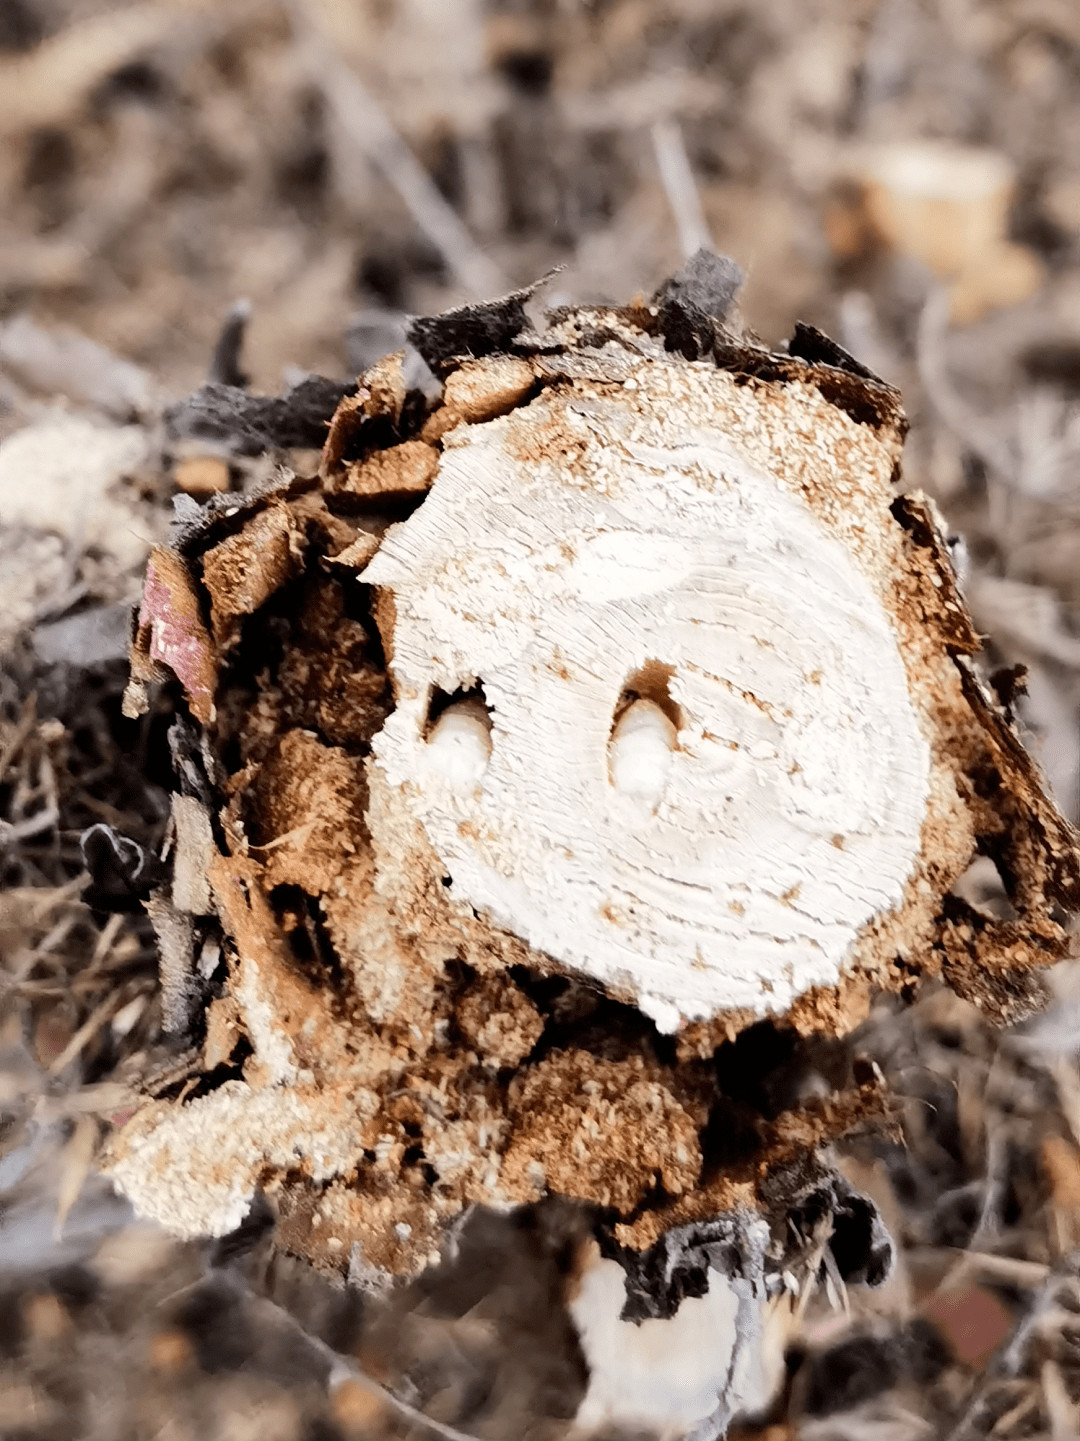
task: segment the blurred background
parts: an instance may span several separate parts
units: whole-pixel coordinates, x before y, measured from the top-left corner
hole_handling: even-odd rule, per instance
[[[820,326],[903,392],[912,424],[902,485],[929,491],[946,515],[989,666],[1027,667],[1021,720],[1067,815],[1080,810],[1080,15],[1076,0],[237,0],[0,1],[0,1142],[0,1437],[228,1437],[314,1441],[423,1430],[347,1391],[328,1402],[319,1365],[296,1362],[298,1342],[227,1291],[198,1289],[206,1257],[135,1225],[92,1171],[96,1142],[123,1113],[124,1075],[156,1037],[155,950],[143,917],[93,915],[81,901],[80,832],[101,820],[152,847],[166,819],[164,717],[120,718],[127,616],[149,543],[164,534],[174,499],[247,483],[246,463],[165,443],[162,411],[203,383],[223,324],[238,301],[251,305],[242,363],[253,389],[275,395],[309,371],[345,380],[400,343],[404,318],[549,278],[545,300],[622,302],[651,291],[702,243],[733,256],[746,271],[742,315],[768,344],[781,344],[798,318]],[[1080,1395],[1080,1122],[1077,1017],[1063,972],[1059,1008],[1033,1030],[998,1038],[968,1006],[939,991],[905,1014],[877,1011],[866,1040],[899,1096],[906,1148],[879,1145],[852,1159],[901,1243],[899,1277],[877,1301],[811,1310],[790,1340],[788,1399],[746,1434],[783,1437],[1076,1436]],[[514,1301],[436,1322],[367,1321],[306,1278],[280,1281],[276,1300],[309,1331],[351,1351],[426,1410],[483,1437],[565,1433],[581,1377],[522,1353],[523,1306],[544,1307],[519,1255]],[[1000,904],[993,866],[969,878],[974,901]]]
[[[275,393],[300,371],[352,375],[400,339],[400,318],[531,282],[556,266],[546,299],[625,301],[656,286],[699,243],[710,243],[745,267],[744,316],[768,343],[782,342],[797,317],[821,326],[904,391],[913,424],[904,484],[929,490],[967,539],[976,619],[1000,642],[1001,658],[1031,669],[1026,715],[1063,805],[1074,816],[1080,803],[1076,662],[1068,611],[1080,598],[1075,552],[1080,350],[1080,10],[1072,0],[446,0],[246,0],[106,5],[89,0],[0,0],[0,436],[24,424],[28,405],[66,389],[75,405],[143,406],[198,385],[229,306],[243,298],[252,306],[245,363],[255,389]],[[116,366],[83,348],[75,360],[74,332],[110,352]]]

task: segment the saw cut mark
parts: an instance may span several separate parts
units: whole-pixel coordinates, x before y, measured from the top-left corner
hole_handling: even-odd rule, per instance
[[[631,998],[666,1032],[734,1007],[780,1013],[812,986],[836,984],[864,926],[901,904],[917,861],[930,790],[930,752],[912,701],[893,619],[877,586],[874,561],[854,552],[845,532],[852,506],[833,524],[809,505],[797,485],[766,473],[718,422],[732,381],[716,371],[692,377],[707,403],[680,404],[681,370],[654,360],[631,393],[551,390],[505,417],[457,432],[425,505],[390,532],[361,579],[391,592],[397,707],[373,742],[373,763],[385,773],[401,827],[421,823],[441,868],[452,878],[452,898],[569,967]],[[457,686],[462,675],[481,676],[494,720],[493,745],[476,786],[452,794],[422,761],[428,730],[425,696]],[[887,479],[871,474],[858,504],[888,513]]]

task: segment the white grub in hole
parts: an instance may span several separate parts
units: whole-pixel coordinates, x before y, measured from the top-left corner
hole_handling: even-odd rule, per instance
[[[612,784],[621,792],[644,802],[654,811],[660,799],[670,769],[677,736],[676,727],[656,702],[646,699],[636,699],[629,704],[615,724],[609,745],[609,764]]]
[[[454,788],[471,789],[479,784],[488,765],[492,748],[490,715],[483,701],[476,697],[468,697],[448,705],[431,725],[427,741],[427,755],[429,767],[437,772]]]
[[[615,789],[655,811],[663,793],[682,720],[681,711],[671,696],[671,683],[675,673],[674,667],[652,659],[628,678],[616,710],[608,747],[609,775]]]

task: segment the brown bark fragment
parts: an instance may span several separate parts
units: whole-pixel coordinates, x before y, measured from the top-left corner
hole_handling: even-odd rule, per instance
[[[535,369],[532,362],[517,357],[504,356],[482,361],[467,361],[446,379],[442,407],[430,417],[421,434],[423,441],[433,443],[459,424],[482,422],[504,414],[523,401],[535,383]]]
[[[399,423],[407,395],[407,391],[403,371],[404,351],[400,350],[384,357],[366,371],[363,377],[363,387],[368,393],[364,408],[367,414],[385,416],[395,424]]]
[[[438,470],[439,452],[435,447],[418,440],[410,440],[384,451],[376,452],[364,460],[347,464],[336,488],[342,493],[366,497],[417,494],[428,490]]]
[[[325,746],[312,733],[294,729],[284,734],[261,768],[249,799],[249,834],[254,847],[265,855],[263,884],[270,889],[277,885],[296,885],[314,897],[329,891],[346,861],[362,841],[366,786],[362,766],[344,751]]]
[[[925,623],[940,630],[952,650],[963,655],[975,654],[981,649],[981,642],[968,613],[948,553],[942,525],[933,503],[921,493],[910,493],[898,498],[894,506],[894,512],[915,543],[924,554],[928,564],[921,574],[919,601]]]
[[[300,569],[306,546],[306,533],[288,504],[276,501],[251,519],[240,533],[219,543],[203,556],[202,580],[211,600],[211,620],[215,640],[219,646],[235,641],[237,633],[234,623],[238,618],[251,615]]]
[[[321,457],[320,474],[326,476],[334,471],[363,425],[367,415],[368,392],[362,385],[355,395],[345,397],[339,404],[332,419]]]

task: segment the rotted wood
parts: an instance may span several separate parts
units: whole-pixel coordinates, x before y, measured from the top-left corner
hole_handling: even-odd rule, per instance
[[[978,645],[932,504],[899,486],[904,420],[897,394],[808,326],[774,354],[685,282],[631,308],[562,310],[537,334],[526,318],[527,293],[415,323],[408,350],[383,360],[336,409],[317,476],[286,474],[258,494],[214,497],[151,564],[136,637],[129,710],[166,676],[183,691],[174,880],[154,896],[176,1031],[203,1048],[203,1072],[178,1095],[148,1098],[112,1143],[111,1172],[139,1209],[183,1234],[221,1234],[238,1225],[257,1189],[274,1198],[281,1245],[367,1285],[424,1268],[464,1209],[566,1196],[594,1208],[598,1244],[649,1314],[673,1314],[682,1296],[671,1277],[708,1274],[724,1246],[739,1248],[755,1305],[790,1239],[790,1216],[844,1207],[823,1146],[881,1108],[877,1087],[839,1041],[865,1018],[875,988],[903,994],[934,976],[1004,1020],[1039,1005],[1042,968],[1064,953],[1063,917],[1080,888],[1076,837],[1054,807],[1004,708],[978,676]],[[1016,915],[1004,922],[964,905],[952,887],[978,854],[996,860]],[[783,1100],[767,1108],[724,1086],[734,1057]],[[660,1251],[698,1259],[661,1267]]]

